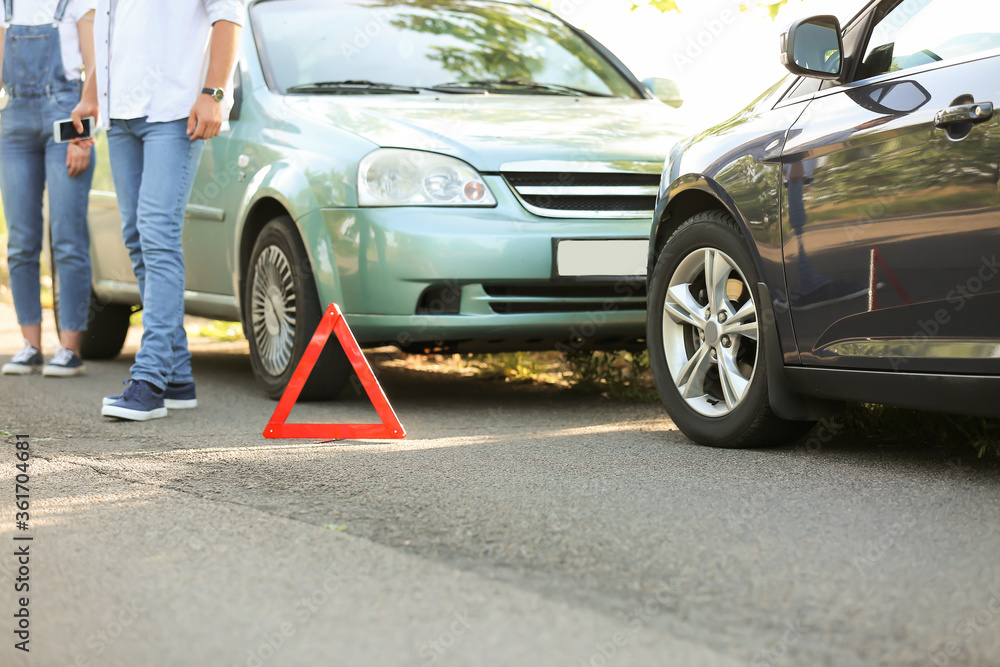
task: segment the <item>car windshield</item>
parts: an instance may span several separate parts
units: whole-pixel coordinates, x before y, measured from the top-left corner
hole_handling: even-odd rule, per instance
[[[378,94],[416,94],[429,89],[437,93],[476,94],[589,95],[640,98],[641,94],[618,69],[570,27],[551,14],[534,7],[495,0],[349,0],[333,3],[322,0],[285,0],[256,3],[251,10],[253,28],[270,86],[281,93]]]

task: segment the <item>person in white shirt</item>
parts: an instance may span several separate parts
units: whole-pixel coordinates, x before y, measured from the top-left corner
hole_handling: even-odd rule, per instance
[[[73,114],[74,120],[99,112],[108,130],[110,163],[123,224],[123,231],[142,298],[144,333],[124,393],[104,398],[103,416],[142,421],[167,416],[167,409],[196,407],[197,403],[186,334],[183,326],[185,274],[181,238],[184,216],[204,142],[219,134],[224,118],[225,89],[232,76],[245,9],[244,0],[171,0],[160,4],[144,0],[99,0],[95,24],[97,76],[86,83],[83,99]]]
[[[94,79],[93,23],[96,0],[4,0],[0,44],[0,82],[7,94],[7,105],[0,114],[0,187],[9,234],[8,257],[11,290],[25,345],[1,370],[6,375],[27,375],[40,371],[46,376],[64,377],[83,374],[85,368],[79,356],[83,331],[87,328],[91,293],[91,274],[87,206],[94,161],[92,139],[57,144],[53,132],[54,122],[66,120],[81,98],[81,77],[85,68],[88,80]],[[49,193],[49,214],[52,255],[59,295],[60,348],[47,365],[41,353],[40,257],[43,240],[43,191],[47,184]]]

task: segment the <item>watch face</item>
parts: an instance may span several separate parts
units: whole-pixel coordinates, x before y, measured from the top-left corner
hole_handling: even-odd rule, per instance
[[[224,97],[224,88],[216,88],[213,93],[213,97],[217,102],[221,102]]]

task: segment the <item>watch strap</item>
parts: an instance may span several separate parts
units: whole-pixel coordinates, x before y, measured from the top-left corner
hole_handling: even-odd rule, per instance
[[[206,87],[202,89],[202,93],[208,95],[218,102],[220,102],[224,96],[224,89],[220,88],[210,88]]]

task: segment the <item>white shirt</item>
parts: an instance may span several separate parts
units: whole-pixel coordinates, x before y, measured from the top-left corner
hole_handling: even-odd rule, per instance
[[[68,81],[80,80],[83,69],[83,61],[80,49],[78,23],[81,18],[96,7],[98,0],[70,0],[61,21],[58,26],[63,67]],[[11,24],[2,24],[5,29],[11,25],[28,25],[32,26],[52,24],[59,0],[14,0]],[[4,17],[3,5],[0,5],[0,23]]]
[[[209,56],[209,39],[212,25],[220,19],[243,25],[246,0],[172,0],[161,2],[146,0],[98,0],[95,29],[98,93],[102,120],[106,128],[112,118],[125,119],[146,118],[148,122],[168,122],[186,118],[205,85]],[[227,98],[231,93],[231,84],[227,89]]]

